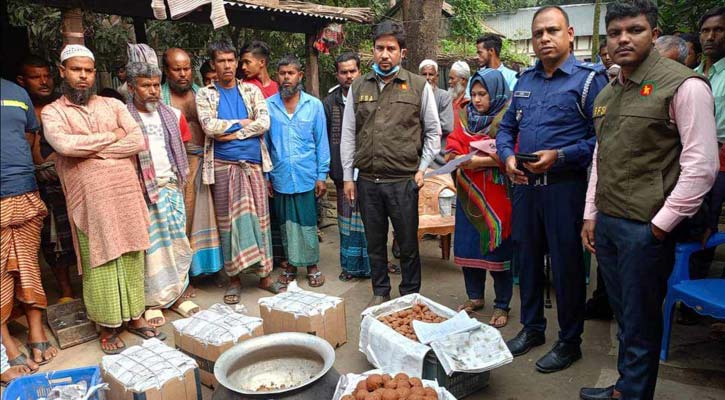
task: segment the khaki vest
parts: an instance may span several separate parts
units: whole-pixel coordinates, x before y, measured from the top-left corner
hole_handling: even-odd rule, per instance
[[[423,126],[421,120],[421,98],[426,82],[424,78],[401,69],[396,77],[381,90],[373,71],[355,80],[352,85],[356,123],[356,147],[354,166],[359,169],[361,178],[369,180],[398,180],[412,177],[418,169],[423,141]]]
[[[671,101],[678,88],[686,79],[700,76],[679,63],[662,57],[653,49],[648,57],[623,86],[616,80],[607,85],[595,99],[593,114],[598,146],[597,161],[598,177],[596,191],[596,206],[599,211],[612,216],[646,222],[650,221],[660,209],[677,182],[680,171],[679,158],[682,149],[678,127],[671,122],[669,111]]]

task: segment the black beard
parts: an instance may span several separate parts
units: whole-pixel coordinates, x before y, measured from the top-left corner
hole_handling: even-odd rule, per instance
[[[72,87],[64,80],[61,85],[62,92],[65,97],[74,104],[78,105],[85,106],[94,94],[95,88],[92,86],[86,89],[76,89]]]
[[[168,84],[171,90],[176,93],[183,94],[189,91],[192,87],[192,83],[191,81],[186,85],[180,85],[178,84],[174,81],[170,79],[167,79]]]
[[[303,89],[303,87],[302,83],[298,83],[297,85],[292,87],[287,88],[289,87],[282,86],[280,89],[280,96],[284,99],[288,99],[292,97]]]

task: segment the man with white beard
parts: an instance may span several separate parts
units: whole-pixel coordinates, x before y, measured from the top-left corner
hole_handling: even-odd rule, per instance
[[[464,61],[456,61],[451,67],[449,74],[449,87],[448,92],[452,100],[454,127],[460,125],[460,113],[465,111],[465,104],[467,101],[465,97],[467,84],[471,74],[469,65]]]

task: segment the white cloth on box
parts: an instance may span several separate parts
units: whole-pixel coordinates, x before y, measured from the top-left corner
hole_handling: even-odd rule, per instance
[[[497,368],[513,361],[513,356],[504,341],[497,329],[481,323],[477,330],[454,334],[432,342],[431,346],[443,368],[449,376],[455,372],[479,373]]]
[[[340,376],[332,400],[340,400],[345,395],[352,394],[358,383],[372,374],[382,374],[387,373],[391,375],[394,375],[400,371],[371,370],[360,374],[349,373]],[[436,381],[426,380],[421,380],[423,384],[423,387],[429,387],[434,389],[437,393],[440,400],[457,400],[454,396],[443,387],[439,386]]]
[[[429,323],[416,320],[412,322],[413,329],[419,341],[424,344],[429,344],[434,341],[442,339],[450,335],[474,330],[478,329],[480,325],[479,321],[470,317],[465,311],[461,311],[453,317],[441,323]]]
[[[302,316],[324,315],[325,311],[335,307],[342,302],[341,298],[304,290],[300,289],[296,282],[292,281],[288,286],[286,292],[271,297],[259,298],[258,305],[267,307],[269,311],[272,309],[292,313],[296,318]]]
[[[216,346],[231,342],[236,343],[240,337],[251,334],[257,327],[262,326],[263,322],[261,318],[251,317],[238,312],[233,309],[229,306],[224,304],[214,304],[209,309],[201,311],[188,318],[174,321],[172,323],[177,332],[182,335],[191,337],[203,343]]]
[[[198,368],[197,362],[179,351],[166,345],[155,337],[144,342],[139,346],[133,346],[116,355],[103,356],[101,364],[102,368],[122,384],[125,389],[137,392],[144,392],[153,388],[158,389],[165,383],[173,379],[181,379],[188,370]]]
[[[0,373],[3,373],[10,368],[10,367],[5,347],[0,343]]]

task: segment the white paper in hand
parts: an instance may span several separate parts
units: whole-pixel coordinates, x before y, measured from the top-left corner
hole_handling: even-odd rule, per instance
[[[424,179],[432,176],[445,174],[449,174],[453,172],[457,169],[459,165],[467,161],[471,160],[475,153],[469,153],[467,155],[453,159],[441,167],[435,170],[429,172],[424,175]]]
[[[428,344],[434,341],[445,338],[449,335],[465,332],[478,329],[481,323],[475,319],[469,317],[465,311],[461,311],[453,317],[441,323],[428,323],[416,320],[412,322],[413,328],[419,341],[424,344]]]

